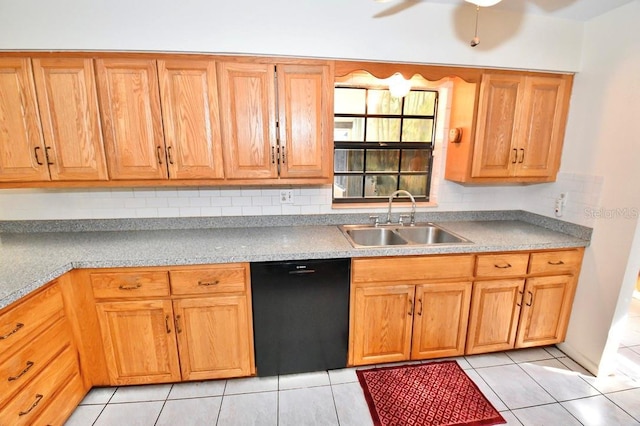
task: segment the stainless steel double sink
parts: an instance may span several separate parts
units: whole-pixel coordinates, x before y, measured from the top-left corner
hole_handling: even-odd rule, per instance
[[[349,241],[355,248],[372,247],[407,246],[424,246],[442,244],[468,244],[472,242],[465,238],[432,223],[418,223],[414,225],[400,225],[396,224],[380,225],[340,225],[339,228]]]

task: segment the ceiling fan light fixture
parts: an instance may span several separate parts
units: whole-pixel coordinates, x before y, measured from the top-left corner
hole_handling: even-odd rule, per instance
[[[488,7],[496,5],[498,3],[503,0],[464,0],[466,1],[480,7]]]
[[[399,73],[395,73],[388,79],[389,87],[389,91],[392,97],[401,98],[407,95],[411,89],[411,81],[407,80]]]

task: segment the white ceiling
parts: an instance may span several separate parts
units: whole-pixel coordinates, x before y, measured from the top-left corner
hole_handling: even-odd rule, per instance
[[[551,16],[579,21],[587,21],[595,17],[626,4],[637,0],[504,0],[491,8],[519,11],[527,13]],[[425,0],[434,3],[461,4],[464,0]]]

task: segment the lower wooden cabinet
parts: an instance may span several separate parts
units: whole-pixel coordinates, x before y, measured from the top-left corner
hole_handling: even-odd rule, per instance
[[[110,385],[144,384],[248,376],[255,373],[248,264],[230,264],[169,269],[153,269],[123,268],[104,271],[94,270],[90,275],[96,301],[96,308],[102,336]]]

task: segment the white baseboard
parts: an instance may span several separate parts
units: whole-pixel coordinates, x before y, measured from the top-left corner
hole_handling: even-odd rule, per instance
[[[591,360],[586,358],[586,357],[576,350],[570,345],[565,342],[555,345],[570,358],[580,365],[595,376],[597,377],[599,370],[599,366]]]

